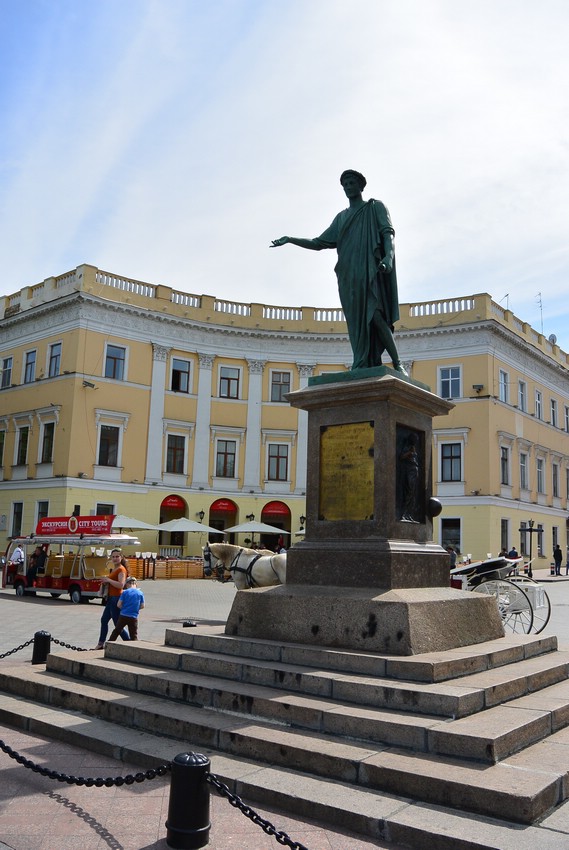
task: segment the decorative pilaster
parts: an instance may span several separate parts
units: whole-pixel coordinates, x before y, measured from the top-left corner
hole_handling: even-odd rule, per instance
[[[166,372],[168,356],[170,349],[156,343],[152,343],[153,355],[153,361],[149,411],[147,454],[145,480],[149,482],[162,481],[162,450],[163,446],[162,429],[162,421],[164,413],[164,395],[166,384]]]
[[[262,380],[265,362],[260,360],[248,360],[249,374],[249,386],[247,412],[247,433],[245,451],[244,477],[243,490],[248,491],[261,492],[260,479],[261,426],[262,400]]]
[[[308,424],[308,413],[304,410],[298,410],[298,416],[297,433],[298,431],[296,458],[295,493],[300,494],[306,493],[307,479],[307,446]],[[299,389],[306,389],[308,380],[314,373],[315,365],[311,364],[296,363],[300,380],[299,385]]]
[[[199,368],[195,439],[192,487],[199,489],[209,489],[209,466],[210,448],[209,444],[211,412],[211,390],[212,372],[215,356],[207,354],[198,353]]]

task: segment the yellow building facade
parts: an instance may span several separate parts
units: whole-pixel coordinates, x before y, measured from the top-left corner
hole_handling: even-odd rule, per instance
[[[252,517],[288,532],[285,545],[292,544],[304,518],[306,475],[306,414],[287,405],[285,394],[307,385],[309,376],[349,369],[352,357],[340,308],[284,307],[226,301],[116,276],[84,264],[70,272],[0,299],[0,548],[14,535],[32,533],[40,517],[112,512],[156,524],[182,515],[222,530]],[[567,546],[566,518],[569,494],[569,378],[567,354],[483,293],[459,299],[401,305],[396,345],[412,376],[455,404],[449,416],[434,421],[433,461],[434,491],[444,506],[434,525],[437,540],[477,559],[514,545],[529,553],[530,534],[520,530],[533,523],[532,554],[549,560],[554,542]],[[199,553],[204,535],[150,532],[140,532],[141,549],[175,556]],[[274,545],[277,536],[263,540]]]

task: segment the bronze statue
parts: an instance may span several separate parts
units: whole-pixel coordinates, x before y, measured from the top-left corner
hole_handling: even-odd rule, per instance
[[[288,243],[312,250],[337,248],[338,260],[335,269],[338,280],[339,293],[348,328],[348,332],[354,358],[352,369],[382,366],[381,356],[384,351],[388,353],[396,370],[406,375],[398,355],[393,336],[394,323],[399,317],[397,286],[393,240],[394,232],[388,211],[382,202],[371,199],[365,202],[361,195],[367,181],[363,175],[353,169],[342,172],[340,182],[349,200],[349,207],[338,214],[328,229],[317,238],[311,239],[284,236],[273,241],[271,247],[279,247]]]

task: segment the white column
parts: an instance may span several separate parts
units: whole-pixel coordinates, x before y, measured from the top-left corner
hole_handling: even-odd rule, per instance
[[[212,370],[215,356],[211,355],[198,353],[199,365],[198,388],[196,423],[194,447],[192,488],[208,489],[210,485],[209,472],[211,404],[212,389],[211,391]]]
[[[307,411],[298,409],[297,434],[297,442],[295,488],[294,492],[297,494],[305,494],[306,490],[307,476],[307,435],[308,415]],[[308,380],[314,373],[315,366],[311,364],[305,364],[297,363],[297,368],[300,376],[299,389],[305,389],[308,384]]]
[[[153,361],[151,385],[149,413],[146,470],[145,481],[149,483],[162,480],[163,431],[164,397],[166,385],[166,369],[168,354],[170,349],[152,342],[153,352]]]
[[[260,475],[262,392],[262,379],[265,361],[255,360],[248,360],[249,374],[249,386],[247,412],[247,423],[243,490],[248,491],[261,492]]]

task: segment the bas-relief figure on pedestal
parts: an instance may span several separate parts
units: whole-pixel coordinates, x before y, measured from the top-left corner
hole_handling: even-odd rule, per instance
[[[382,202],[371,199],[365,202],[361,196],[367,181],[362,174],[351,169],[341,173],[340,182],[349,201],[349,207],[338,214],[330,226],[319,237],[311,239],[284,236],[272,241],[271,247],[279,247],[288,243],[311,250],[337,248],[338,262],[335,267],[341,303],[346,319],[353,356],[352,370],[382,366],[381,356],[384,351],[388,353],[396,370],[406,375],[398,354],[393,337],[394,324],[399,317],[395,256],[393,243],[394,231],[388,211]]]

